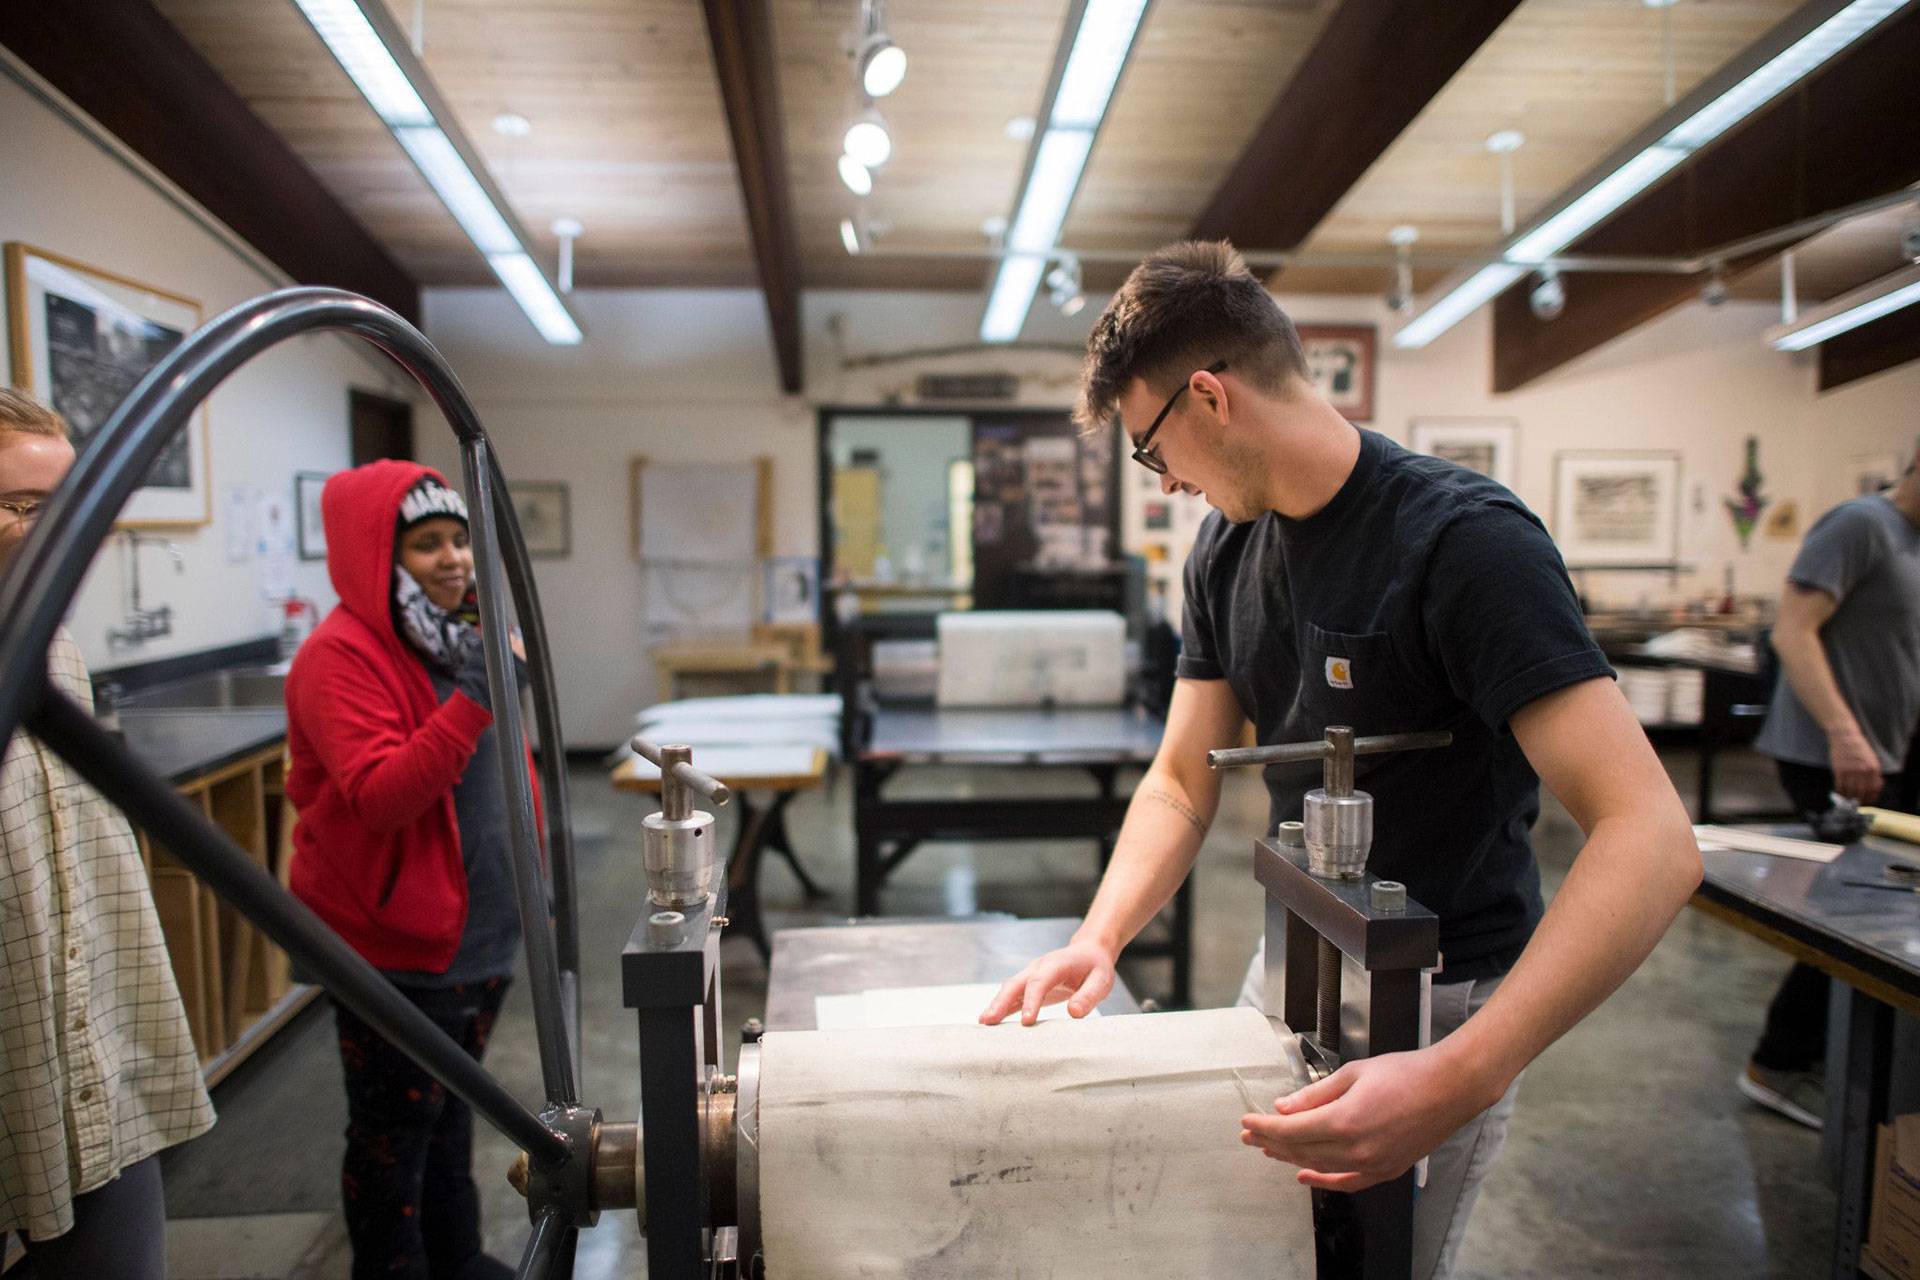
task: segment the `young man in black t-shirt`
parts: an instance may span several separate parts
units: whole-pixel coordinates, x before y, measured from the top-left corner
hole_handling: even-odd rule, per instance
[[[1556,547],[1532,512],[1498,483],[1350,426],[1311,385],[1294,326],[1226,243],[1189,243],[1158,251],[1134,271],[1091,333],[1078,416],[1091,429],[1121,421],[1139,462],[1162,474],[1164,490],[1202,493],[1213,508],[1187,564],[1185,644],[1161,749],[1134,796],[1108,872],[1075,940],[1012,977],[981,1018],[990,1023],[1063,999],[1082,1017],[1111,989],[1114,959],[1187,876],[1218,802],[1219,782],[1204,761],[1208,749],[1236,744],[1250,719],[1262,744],[1313,739],[1334,723],[1363,735],[1447,728],[1452,747],[1357,761],[1356,780],[1377,802],[1370,871],[1400,881],[1440,917],[1443,970],[1435,977],[1433,1046],[1359,1061],[1241,1121],[1241,1141],[1301,1169],[1301,1183],[1346,1192],[1391,1179],[1430,1154],[1429,1183],[1415,1206],[1415,1276],[1447,1274],[1480,1181],[1498,1151],[1521,1069],[1603,1000],[1647,955],[1700,880],[1700,860],[1684,809],[1586,629]],[[1588,839],[1548,912],[1528,839],[1544,778]],[[1268,769],[1272,821],[1297,818],[1319,766]]]

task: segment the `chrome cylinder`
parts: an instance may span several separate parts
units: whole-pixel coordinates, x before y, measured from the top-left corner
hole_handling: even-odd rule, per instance
[[[668,818],[664,812],[648,815],[643,821],[644,865],[650,903],[669,908],[696,907],[705,903],[713,890],[714,861],[714,819],[710,813],[693,809],[683,818]]]
[[[1373,799],[1367,792],[1355,791],[1348,795],[1331,795],[1323,788],[1309,791],[1304,800],[1303,823],[1309,871],[1314,875],[1330,879],[1357,879],[1363,874],[1373,839]]]

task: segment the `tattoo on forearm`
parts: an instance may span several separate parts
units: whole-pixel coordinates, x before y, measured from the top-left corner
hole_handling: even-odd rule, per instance
[[[1156,799],[1178,813],[1204,838],[1206,831],[1206,824],[1192,807],[1177,796],[1164,789],[1157,789],[1151,793],[1151,798]]]

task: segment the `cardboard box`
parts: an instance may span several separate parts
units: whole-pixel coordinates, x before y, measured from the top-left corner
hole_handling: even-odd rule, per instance
[[[1920,1112],[1895,1117],[1891,1124],[1879,1127],[1876,1144],[1875,1169],[1867,1247],[1864,1251],[1863,1269],[1880,1280],[1920,1280]]]

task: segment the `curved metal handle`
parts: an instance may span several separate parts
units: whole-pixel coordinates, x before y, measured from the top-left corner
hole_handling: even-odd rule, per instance
[[[167,788],[143,766],[105,750],[47,688],[46,656],[55,631],[117,515],[171,440],[218,385],[254,356],[294,336],[326,330],[354,334],[381,349],[425,389],[463,443],[488,635],[484,637],[494,705],[501,710],[501,759],[515,841],[513,865],[548,1100],[570,1106],[577,1098],[577,1014],[570,1027],[563,1009],[568,998],[554,953],[555,933],[569,962],[577,968],[571,839],[555,688],[531,568],[501,475],[471,403],[446,361],[416,328],[380,304],[337,289],[283,289],[232,308],[190,336],[152,368],[90,440],[0,582],[0,743],[24,722],[65,731],[54,749],[144,824],[160,814]],[[398,1030],[418,1011],[349,951],[313,944],[321,923],[268,879],[257,884],[226,867],[231,845],[206,819],[175,814],[169,843],[181,860],[215,886],[229,885],[228,898],[256,923],[276,918],[268,933],[371,1025]],[[550,801],[549,820],[558,926],[550,926],[533,831],[532,790],[520,753],[519,713],[507,644],[504,587],[510,588],[527,637]],[[565,1141],[498,1092],[470,1100],[491,1122],[545,1159],[564,1158]],[[440,1061],[410,1032],[391,1038],[418,1061]],[[454,1083],[443,1066],[436,1078]]]

